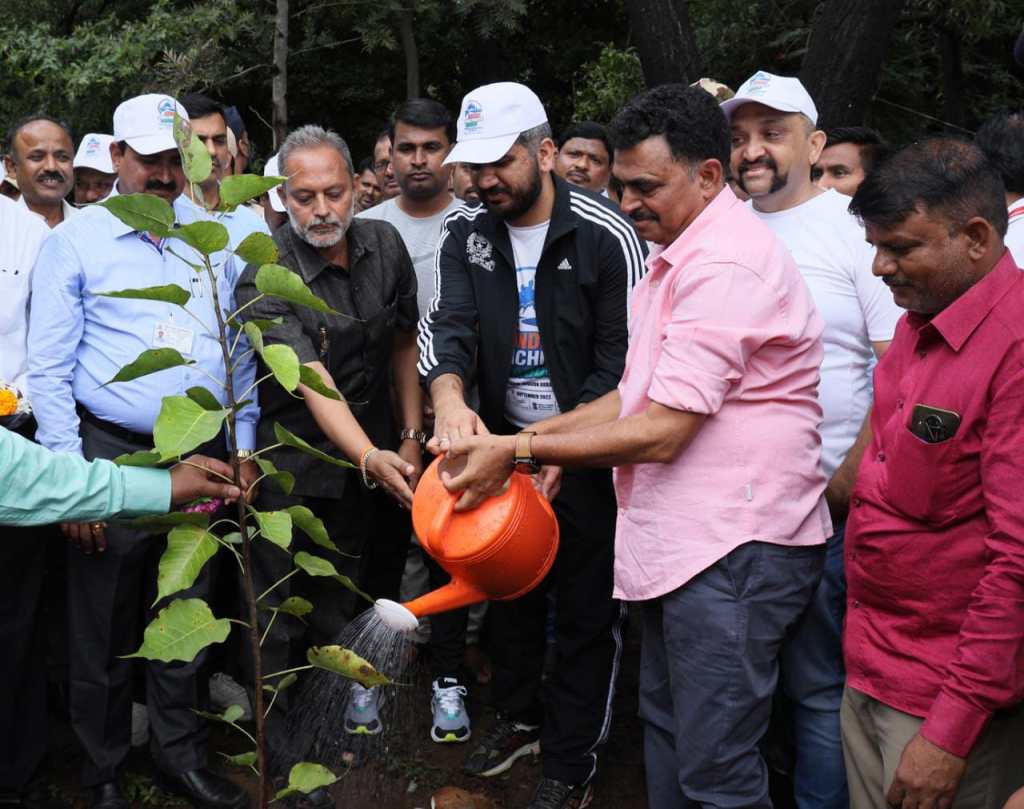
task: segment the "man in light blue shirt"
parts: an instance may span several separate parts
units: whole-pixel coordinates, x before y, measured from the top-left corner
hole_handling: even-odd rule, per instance
[[[229,465],[216,459],[195,455],[169,470],[118,466],[107,460],[87,461],[80,456],[69,453],[54,453],[5,428],[0,427],[0,470],[5,484],[0,489],[0,525],[39,526],[64,521],[88,521],[164,514],[174,505],[185,503],[200,497],[218,497],[230,502],[239,496],[239,490],[216,475],[228,477],[233,473]],[[206,474],[198,467],[204,467],[211,472]]]
[[[220,204],[219,184],[224,175],[230,169],[231,157],[227,144],[228,128],[222,105],[202,93],[193,93],[182,97],[181,103],[188,113],[191,128],[206,148],[211,157],[212,169],[209,179],[199,184],[202,195],[202,202],[194,199],[192,186],[188,185],[180,200],[193,207],[198,215],[206,208],[215,209]],[[254,232],[259,232],[269,235],[270,231],[263,218],[246,205],[239,205],[233,211],[215,214],[218,221],[225,226],[229,234],[229,248],[234,249],[248,236]]]
[[[36,438],[47,448],[84,454],[85,458],[108,458],[153,446],[152,432],[164,395],[184,395],[190,387],[207,384],[223,404],[225,375],[221,346],[206,330],[216,322],[213,292],[208,276],[189,265],[199,263],[199,255],[178,239],[168,243],[153,234],[134,231],[101,206],[93,206],[55,230],[42,247],[35,267],[29,333],[29,385],[39,427]],[[68,559],[70,662],[70,712],[74,728],[87,754],[82,775],[83,784],[94,788],[94,809],[128,809],[117,776],[130,747],[131,662],[119,658],[133,647],[138,628],[140,598],[156,576],[151,543],[139,543],[138,531],[94,523],[63,525],[67,536],[85,548],[106,541],[105,553],[86,555],[71,548]],[[185,794],[197,805],[230,809],[247,804],[243,791],[207,770],[207,725],[194,712],[197,700],[196,674],[206,658],[202,652],[191,664],[145,663],[152,755],[168,787]],[[127,100],[115,110],[113,156],[119,194],[152,193],[172,205],[179,225],[207,217],[180,197],[186,182],[172,132],[175,112],[187,120],[187,112],[169,96],[150,94]],[[146,349],[173,347],[195,364],[173,368],[129,382],[103,385]],[[174,283],[191,293],[187,311],[164,302],[104,297],[96,293]],[[237,266],[223,254],[215,254],[217,292],[222,309],[232,310]],[[239,411],[236,426],[238,450],[252,451],[259,409],[252,403]],[[249,359],[235,370],[233,384],[238,396],[254,400],[255,363]],[[175,598],[205,597],[212,576],[208,565],[192,587]],[[206,455],[225,457],[223,438],[199,448]],[[243,483],[255,481],[254,463],[245,462]]]

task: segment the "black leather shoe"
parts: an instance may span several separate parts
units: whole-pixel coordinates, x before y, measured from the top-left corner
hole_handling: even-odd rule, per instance
[[[130,804],[123,794],[117,781],[106,782],[94,787],[91,809],[131,809]]]
[[[249,806],[249,798],[243,790],[228,779],[215,774],[207,769],[197,769],[173,775],[161,772],[157,780],[158,785],[166,791],[185,797],[198,807],[205,809],[244,809]]]

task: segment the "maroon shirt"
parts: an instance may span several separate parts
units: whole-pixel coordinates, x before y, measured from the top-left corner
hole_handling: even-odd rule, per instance
[[[993,712],[1024,700],[1024,278],[1008,251],[993,270],[947,308],[930,319],[910,313],[899,321],[893,342],[875,370],[871,444],[864,456],[852,497],[846,536],[848,607],[844,646],[849,685],[896,709],[925,719],[921,732],[926,739],[956,756],[966,757]],[[916,427],[933,442],[922,440],[911,430],[916,404],[960,415],[959,427],[949,429],[955,418],[932,411],[917,412],[932,424]]]

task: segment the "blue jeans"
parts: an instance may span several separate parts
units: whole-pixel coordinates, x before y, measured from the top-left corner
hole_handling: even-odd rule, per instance
[[[843,561],[844,547],[844,527],[840,526],[836,533],[828,539],[824,573],[810,605],[784,646],[782,654],[782,682],[785,695],[792,704],[795,748],[794,789],[797,809],[848,809],[849,801],[840,730],[840,710],[845,680],[842,646],[842,630],[846,604],[846,586]]]
[[[644,748],[649,807],[653,809],[770,809],[768,774],[759,746],[768,728],[773,695],[778,682],[778,657],[784,639],[806,608],[821,577],[823,546],[792,547],[749,541],[677,589],[645,603],[640,680],[640,715],[644,723]]]

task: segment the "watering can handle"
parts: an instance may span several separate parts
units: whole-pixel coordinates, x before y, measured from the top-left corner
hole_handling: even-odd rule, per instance
[[[440,551],[442,538],[447,534],[447,530],[460,494],[449,494],[436,512],[430,526],[427,539],[428,551],[432,555]]]

